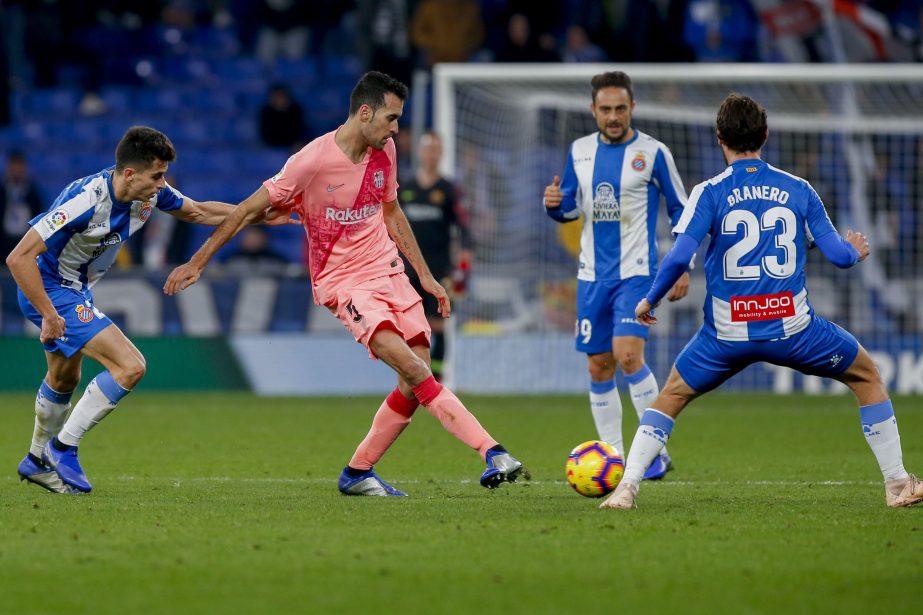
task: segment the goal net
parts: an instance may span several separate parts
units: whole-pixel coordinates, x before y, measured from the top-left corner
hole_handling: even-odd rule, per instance
[[[624,68],[633,79],[636,103],[634,126],[669,146],[688,192],[696,184],[721,172],[726,167],[713,133],[718,104],[732,91],[752,96],[767,108],[771,135],[762,155],[767,162],[809,180],[822,198],[838,230],[859,229],[871,238],[872,256],[854,270],[838,270],[815,249],[808,256],[808,288],[816,312],[848,328],[873,355],[891,389],[901,392],[923,392],[923,360],[919,334],[923,319],[923,113],[923,72],[916,66],[890,65],[631,65]],[[457,303],[451,381],[462,390],[488,392],[586,391],[585,358],[573,349],[576,264],[580,223],[559,225],[544,214],[541,199],[545,185],[562,172],[570,142],[597,129],[589,110],[591,76],[617,67],[610,65],[439,65],[434,72],[434,125],[447,142],[443,171],[457,182],[468,210],[475,256],[469,293]],[[702,322],[704,245],[699,251],[689,298],[661,306],[648,343],[647,360],[662,384],[676,355]],[[762,366],[750,368],[729,383],[730,388],[823,392],[841,390],[836,383],[801,377],[786,369]],[[658,233],[661,255],[672,245],[665,208],[661,207]]]

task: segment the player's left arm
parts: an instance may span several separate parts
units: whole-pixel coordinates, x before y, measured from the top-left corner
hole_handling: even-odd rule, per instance
[[[187,263],[176,268],[171,273],[164,286],[164,292],[168,295],[173,295],[195,283],[208,263],[217,251],[229,241],[244,227],[264,214],[270,206],[269,194],[265,186],[261,186],[256,192],[236,207],[231,207],[231,211],[218,226],[212,234]]]
[[[445,318],[449,317],[451,310],[450,302],[446,290],[433,276],[421,252],[410,225],[397,200],[393,200],[383,203],[383,215],[386,227],[391,238],[417,273],[422,288],[437,299],[439,306],[439,312]]]
[[[848,268],[863,260],[869,255],[870,251],[868,239],[861,233],[848,230],[845,238],[841,236],[832,223],[820,197],[813,188],[806,182],[807,194],[806,198],[807,208],[805,224],[810,244],[816,245],[830,262],[840,268]]]
[[[656,155],[652,174],[652,178],[665,200],[667,210],[672,226],[676,225],[687,203],[687,195],[670,150],[664,146],[659,148]],[[683,273],[671,288],[667,298],[671,302],[687,297],[690,279],[689,272],[692,268],[695,256],[693,252],[687,267],[687,271]]]
[[[233,212],[236,206],[224,202],[212,201],[199,202],[188,197],[184,198],[181,208],[166,212],[179,219],[187,222],[210,226],[218,226]],[[267,209],[247,218],[247,224],[283,225],[291,223],[300,225],[300,221],[290,218],[290,212],[282,209],[268,207]]]

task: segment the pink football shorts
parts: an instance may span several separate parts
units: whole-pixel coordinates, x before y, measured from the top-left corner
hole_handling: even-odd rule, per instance
[[[380,277],[352,286],[341,288],[336,291],[336,303],[326,305],[350,331],[357,342],[365,346],[373,359],[378,359],[368,346],[375,332],[384,327],[393,329],[408,342],[430,344],[431,331],[424,312],[421,298],[411,285],[405,273],[392,275]]]

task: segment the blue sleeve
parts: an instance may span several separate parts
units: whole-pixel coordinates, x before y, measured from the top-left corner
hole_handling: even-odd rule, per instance
[[[857,263],[859,259],[859,252],[838,233],[835,232],[831,233],[827,233],[815,240],[817,246],[829,261],[839,268],[847,268],[851,267]]]
[[[173,211],[181,208],[185,198],[183,194],[168,184],[158,193],[158,197],[156,205],[157,208],[163,211]]]
[[[687,202],[686,193],[672,157],[669,151],[662,148],[657,152],[652,173],[665,200],[667,210],[672,226],[676,225]]]
[[[810,184],[806,184],[807,193],[805,219],[810,241],[815,244],[818,239],[830,233],[836,233],[836,229],[830,220],[822,201],[819,196]]]
[[[576,196],[578,189],[578,181],[574,170],[572,146],[568,156],[560,188],[563,194],[561,205],[556,208],[545,208],[546,213],[552,218],[559,222],[569,222],[575,220],[579,217],[579,213],[576,203]]]
[[[690,235],[683,233],[677,236],[674,245],[661,262],[659,270],[649,291],[645,297],[652,306],[658,304],[686,270],[700,243],[700,242]]]
[[[690,194],[688,201],[672,231],[677,236],[684,233],[689,235],[700,244],[710,231],[715,214],[716,206],[711,191],[706,191],[707,181],[695,186]]]

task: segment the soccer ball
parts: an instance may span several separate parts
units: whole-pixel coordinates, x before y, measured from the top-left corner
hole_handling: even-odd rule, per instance
[[[620,454],[609,444],[603,441],[593,440],[582,443],[574,448],[568,456],[566,464],[566,478],[569,485],[579,494],[586,497],[601,497],[614,490],[622,478],[624,471],[624,461]]]

